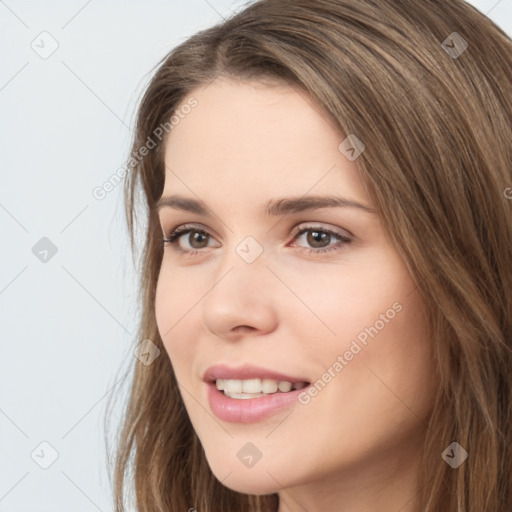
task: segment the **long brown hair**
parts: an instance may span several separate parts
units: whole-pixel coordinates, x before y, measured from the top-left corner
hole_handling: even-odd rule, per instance
[[[418,496],[423,512],[504,512],[512,509],[512,62],[512,41],[497,25],[463,0],[260,0],[226,20],[187,39],[162,59],[139,104],[129,169],[125,181],[125,203],[132,248],[135,253],[134,232],[142,215],[145,242],[140,253],[140,323],[133,347],[148,339],[165,354],[155,319],[155,291],[162,257],[161,230],[153,206],[162,194],[164,179],[163,151],[165,138],[180,115],[179,107],[195,88],[204,87],[220,75],[240,80],[277,80],[298,88],[321,103],[344,135],[354,134],[367,146],[357,162],[371,197],[427,306],[430,332],[440,376],[439,389],[425,439]],[[188,418],[168,356],[158,357],[148,366],[133,358],[131,384],[116,442],[112,472],[116,512],[125,511],[125,491],[133,491],[137,510],[145,512],[196,511],[278,511],[278,494],[255,496],[238,493],[222,485],[211,472],[202,447]],[[454,441],[469,453],[467,460],[455,470],[443,460],[440,453]],[[154,143],[143,157],[140,149],[151,139]]]

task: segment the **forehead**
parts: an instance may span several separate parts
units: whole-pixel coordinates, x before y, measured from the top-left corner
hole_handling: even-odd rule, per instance
[[[165,152],[166,172],[164,194],[192,192],[203,198],[218,194],[229,194],[233,201],[237,196],[247,200],[280,195],[303,195],[308,193],[339,192],[368,202],[369,198],[363,185],[356,163],[348,160],[338,149],[345,137],[322,107],[302,91],[285,85],[271,86],[256,82],[237,82],[223,79],[214,81],[206,87],[194,90],[183,100],[182,105],[193,97],[197,103],[172,129],[166,141]]]

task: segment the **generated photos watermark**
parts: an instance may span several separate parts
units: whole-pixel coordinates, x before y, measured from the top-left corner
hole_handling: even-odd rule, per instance
[[[93,188],[92,193],[94,198],[101,201],[120,184],[126,175],[142,161],[144,157],[148,155],[150,151],[156,147],[158,143],[162,141],[166,134],[167,134],[198,105],[198,101],[192,97],[171,116],[169,121],[161,124],[153,130],[152,136],[148,136],[146,141],[132,156],[125,165],[116,170],[102,185]]]
[[[349,362],[367,346],[369,336],[373,339],[403,308],[402,304],[397,301],[384,313],[380,314],[380,318],[375,321],[373,325],[362,330],[351,343],[350,348],[345,351],[342,355],[338,355],[336,360],[326,371],[320,378],[316,380],[313,386],[308,386],[303,392],[298,395],[298,400],[301,404],[306,405],[310,403],[311,399],[318,395],[319,392],[324,389],[327,384],[349,364]]]

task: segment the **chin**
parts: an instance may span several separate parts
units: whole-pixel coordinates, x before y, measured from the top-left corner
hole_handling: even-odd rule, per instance
[[[236,474],[233,472],[229,477],[223,476],[226,480],[222,481],[216,473],[215,475],[224,486],[234,491],[245,494],[258,495],[264,495],[276,493],[283,487],[278,485],[276,481],[272,479],[269,475],[255,475],[249,472],[242,474]]]
[[[277,493],[284,485],[288,486],[288,482],[284,482],[282,477],[273,471],[266,472],[266,467],[260,459],[253,467],[246,467],[237,459],[226,465],[226,457],[217,457],[213,460],[207,456],[207,461],[212,472],[222,485],[234,491],[245,494],[258,495]]]

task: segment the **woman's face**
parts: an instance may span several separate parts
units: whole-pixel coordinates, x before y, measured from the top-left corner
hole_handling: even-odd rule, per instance
[[[187,224],[191,231],[166,244],[156,292],[156,315],[158,328],[174,370],[186,408],[215,476],[227,487],[248,494],[264,494],[328,481],[332,483],[395,476],[417,462],[424,424],[431,410],[435,378],[431,343],[425,334],[426,321],[422,302],[402,259],[385,233],[359,175],[355,157],[360,145],[352,153],[338,131],[320,106],[295,89],[217,79],[204,89],[196,89],[182,104],[194,97],[194,108],[185,109],[169,135],[165,152],[166,173],[163,197],[176,196],[204,205],[206,212],[163,205],[158,213],[165,238],[176,228]],[[275,388],[272,372],[311,384],[286,394],[287,383],[274,395],[251,398],[230,398],[202,378],[213,365],[226,365],[228,373],[210,372],[206,378],[228,378],[229,393],[262,389],[248,378],[264,378],[267,392]],[[345,199],[363,206],[335,205],[304,209],[287,201],[328,197]],[[262,370],[238,375],[233,371],[249,364]],[[367,150],[372,140],[363,140]]]

